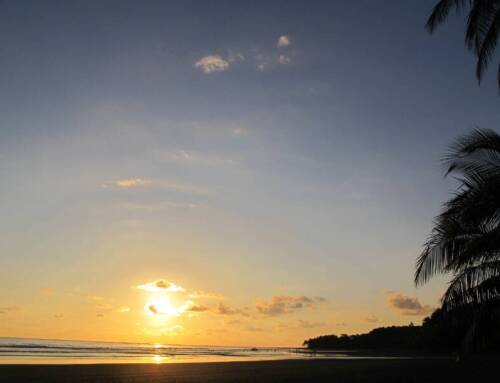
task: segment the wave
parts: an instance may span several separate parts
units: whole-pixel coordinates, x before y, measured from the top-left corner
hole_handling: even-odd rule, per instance
[[[281,348],[257,348],[206,346],[187,346],[120,343],[52,340],[46,340],[11,338],[0,338],[0,363],[2,357],[38,357],[59,358],[63,357],[82,358],[126,358],[143,357],[188,358],[210,357],[253,358],[274,358],[288,356],[294,354],[298,356],[295,349]]]

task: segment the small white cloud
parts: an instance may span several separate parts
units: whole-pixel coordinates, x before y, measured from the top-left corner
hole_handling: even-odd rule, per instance
[[[278,63],[284,65],[289,64],[291,62],[291,58],[287,56],[283,55],[280,55],[278,58]]]
[[[195,63],[195,67],[201,69],[205,74],[209,74],[213,72],[218,72],[228,70],[230,63],[218,55],[209,55],[203,57]]]
[[[277,45],[278,48],[286,47],[290,45],[291,43],[290,37],[287,35],[283,35],[279,37]]]

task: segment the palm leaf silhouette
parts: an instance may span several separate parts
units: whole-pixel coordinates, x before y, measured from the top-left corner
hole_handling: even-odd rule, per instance
[[[433,33],[439,25],[445,21],[453,9],[459,12],[465,9],[469,10],[466,24],[465,41],[466,46],[476,55],[476,76],[479,82],[483,79],[485,71],[493,58],[498,42],[500,31],[500,0],[440,0],[433,9],[426,23],[426,27],[430,33]],[[498,67],[497,82],[500,89],[500,64]]]

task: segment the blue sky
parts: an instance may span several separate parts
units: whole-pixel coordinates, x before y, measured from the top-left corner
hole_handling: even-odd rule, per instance
[[[34,319],[63,309],[71,315],[77,305],[53,296],[47,313],[36,305],[39,289],[96,295],[117,301],[133,301],[129,287],[162,277],[196,289],[221,292],[235,308],[281,297],[324,296],[328,306],[283,316],[286,323],[317,323],[272,339],[270,343],[290,344],[320,332],[363,331],[377,325],[421,320],[424,310],[412,316],[402,312],[387,295],[417,298],[422,306],[435,306],[444,286],[442,279],[416,291],[412,285],[413,265],[441,204],[454,186],[443,178],[439,160],[452,140],[476,126],[495,129],[499,115],[497,90],[492,70],[479,87],[475,78],[473,56],[463,48],[463,18],[454,16],[431,37],[423,27],[435,1],[272,1],[193,1],[0,2],[0,193],[0,261],[0,307],[19,307],[20,323],[7,329],[9,335],[81,337],[71,323],[33,327]],[[211,333],[196,335],[185,322],[182,342],[213,341]],[[225,341],[245,340],[244,327]],[[258,316],[254,320],[268,330],[274,326]],[[126,338],[127,330],[108,337]],[[213,326],[222,326],[214,313]]]

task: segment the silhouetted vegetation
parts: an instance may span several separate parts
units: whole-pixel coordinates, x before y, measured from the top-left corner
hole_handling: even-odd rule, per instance
[[[437,274],[451,274],[452,278],[442,300],[442,307],[446,317],[467,327],[466,333],[459,333],[464,350],[488,349],[487,343],[493,338],[498,338],[499,331],[500,293],[500,137],[496,132],[489,130],[476,130],[469,134],[459,138],[452,147],[449,155],[445,157],[446,174],[453,174],[460,184],[453,198],[446,202],[442,212],[435,220],[434,227],[422,253],[417,261],[415,280],[416,285],[424,283]]]
[[[465,41],[467,48],[473,52],[477,59],[476,66],[476,76],[479,82],[480,82],[489,63],[494,56],[497,45],[500,32],[500,0],[440,0],[434,8],[426,24],[427,29],[432,33],[436,27],[445,21],[451,11],[455,9],[459,11],[463,9],[469,9],[466,28]],[[500,88],[500,65],[498,68],[498,85]]]
[[[431,352],[459,352],[465,338],[468,337],[473,320],[474,308],[470,306],[461,308],[452,314],[441,309],[436,310],[431,316],[425,318],[421,326],[410,325],[406,326],[396,326],[376,328],[368,333],[351,335],[344,334],[339,336],[335,335],[325,335],[303,341],[304,346],[316,350],[361,350],[365,349],[378,350],[409,350]],[[483,336],[475,337],[474,350],[478,352],[500,353],[500,323],[498,314],[491,322],[489,326],[482,327]]]

